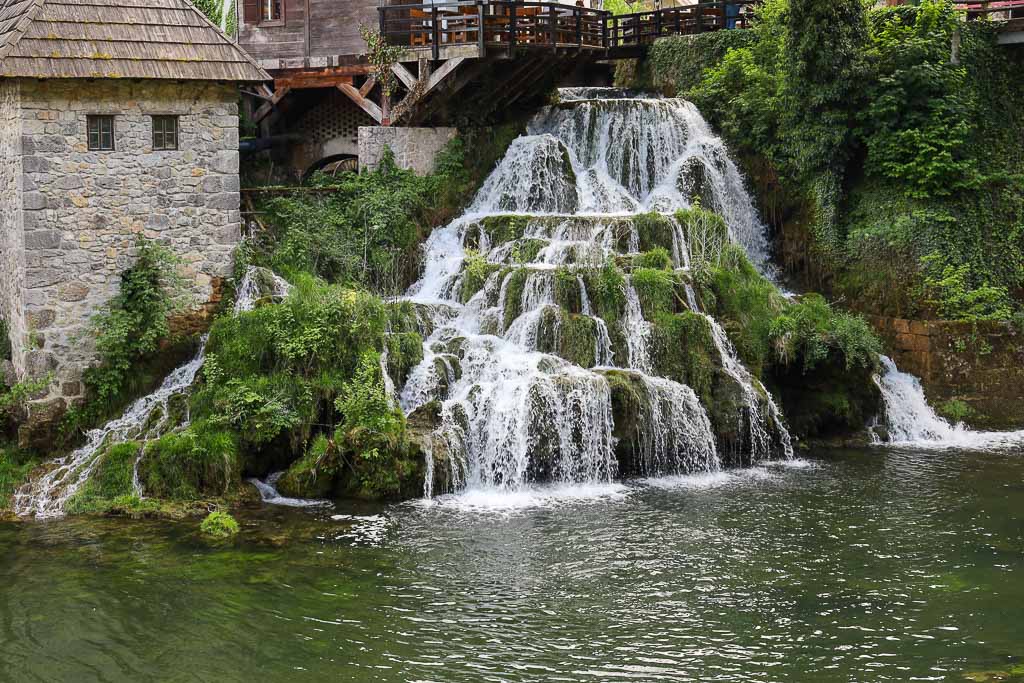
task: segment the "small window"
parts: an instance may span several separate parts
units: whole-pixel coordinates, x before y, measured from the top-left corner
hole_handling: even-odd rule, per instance
[[[260,0],[260,23],[277,22],[283,22],[283,0]]]
[[[110,151],[114,150],[114,117],[111,115],[94,115],[87,118],[88,149],[92,151]]]
[[[178,150],[178,116],[172,115],[152,116],[153,136],[153,150]]]

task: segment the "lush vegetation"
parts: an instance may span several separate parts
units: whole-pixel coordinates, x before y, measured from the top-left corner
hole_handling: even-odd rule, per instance
[[[852,306],[871,313],[969,320],[1006,320],[1020,310],[1024,281],[1024,164],[1019,151],[1024,133],[1024,75],[1018,54],[995,45],[993,28],[986,22],[963,23],[949,0],[923,0],[915,6],[867,9],[860,0],[767,0],[759,9],[755,28],[741,36],[706,36],[658,41],[639,74],[647,85],[691,98],[741,155],[761,194],[767,215],[781,232],[782,254],[787,266],[811,287],[820,287]]]
[[[239,524],[229,513],[222,511],[213,511],[202,522],[200,526],[200,531],[204,535],[214,539],[226,539],[238,534],[240,530]]]

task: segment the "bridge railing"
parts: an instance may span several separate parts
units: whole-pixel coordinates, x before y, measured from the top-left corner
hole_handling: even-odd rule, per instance
[[[518,46],[607,50],[648,45],[661,36],[693,34],[728,28],[746,28],[750,26],[754,7],[763,0],[701,0],[691,5],[623,15],[560,3],[523,0],[452,0],[443,2],[387,5],[378,8],[381,32],[392,45],[431,49],[436,59],[441,47],[476,44],[481,48],[497,46],[511,50]]]
[[[657,10],[609,17],[609,48],[620,48],[647,45],[661,37],[675,35],[688,35],[723,29],[749,28],[753,18],[753,9],[761,0],[702,0],[694,4]]]
[[[1009,19],[1024,18],[1024,0],[954,0],[957,9],[966,13],[967,20],[1000,19]]]
[[[511,0],[489,0],[473,2],[441,2],[430,4],[404,4],[379,7],[380,29],[389,44],[417,48],[431,48],[435,55],[442,47],[464,45],[494,46],[512,48],[516,46],[548,47],[554,49],[562,47],[605,49],[607,12],[558,3]]]

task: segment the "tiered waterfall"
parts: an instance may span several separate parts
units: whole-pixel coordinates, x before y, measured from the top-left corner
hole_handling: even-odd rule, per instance
[[[677,275],[685,282],[690,266],[692,237],[674,214],[696,202],[726,219],[730,239],[742,246],[755,265],[766,262],[766,237],[741,176],[726,149],[691,103],[677,99],[633,98],[612,90],[581,89],[563,93],[563,103],[541,110],[490,176],[463,217],[433,232],[426,245],[424,274],[406,296],[419,306],[425,357],[399,390],[404,412],[432,411],[437,428],[428,439],[428,494],[474,489],[514,490],[536,482],[600,483],[621,475],[654,476],[714,471],[722,467],[793,455],[789,437],[773,398],[743,366],[718,322],[697,309],[689,312],[706,322],[715,358],[718,393],[732,402],[726,418],[712,419],[706,400],[655,362],[653,314],[644,307],[630,271],[640,252],[660,245],[670,254]],[[684,307],[699,308],[692,290],[687,284]]]

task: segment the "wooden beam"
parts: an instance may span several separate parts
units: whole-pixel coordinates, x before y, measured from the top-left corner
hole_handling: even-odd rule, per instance
[[[269,100],[263,103],[256,111],[253,116],[254,123],[259,123],[270,114],[279,102],[291,91],[291,87],[285,85],[277,88]]]
[[[383,118],[383,113],[378,105],[367,99],[353,86],[347,83],[337,84],[337,88],[346,95],[356,104],[375,120],[378,124],[382,122]]]
[[[466,61],[466,57],[457,57],[448,60],[440,67],[431,74],[422,90],[421,95],[422,96],[427,94],[440,83],[450,74],[456,70],[462,63]]]
[[[365,98],[373,89],[377,83],[376,77],[370,76],[359,89],[359,94]]]
[[[400,63],[395,63],[392,67],[392,71],[409,91],[413,90],[418,79],[403,65]]]
[[[275,75],[275,87],[286,85],[294,89],[332,88],[341,83],[352,84],[354,76],[372,76],[372,67],[368,65],[355,65],[324,69],[283,72]]]

